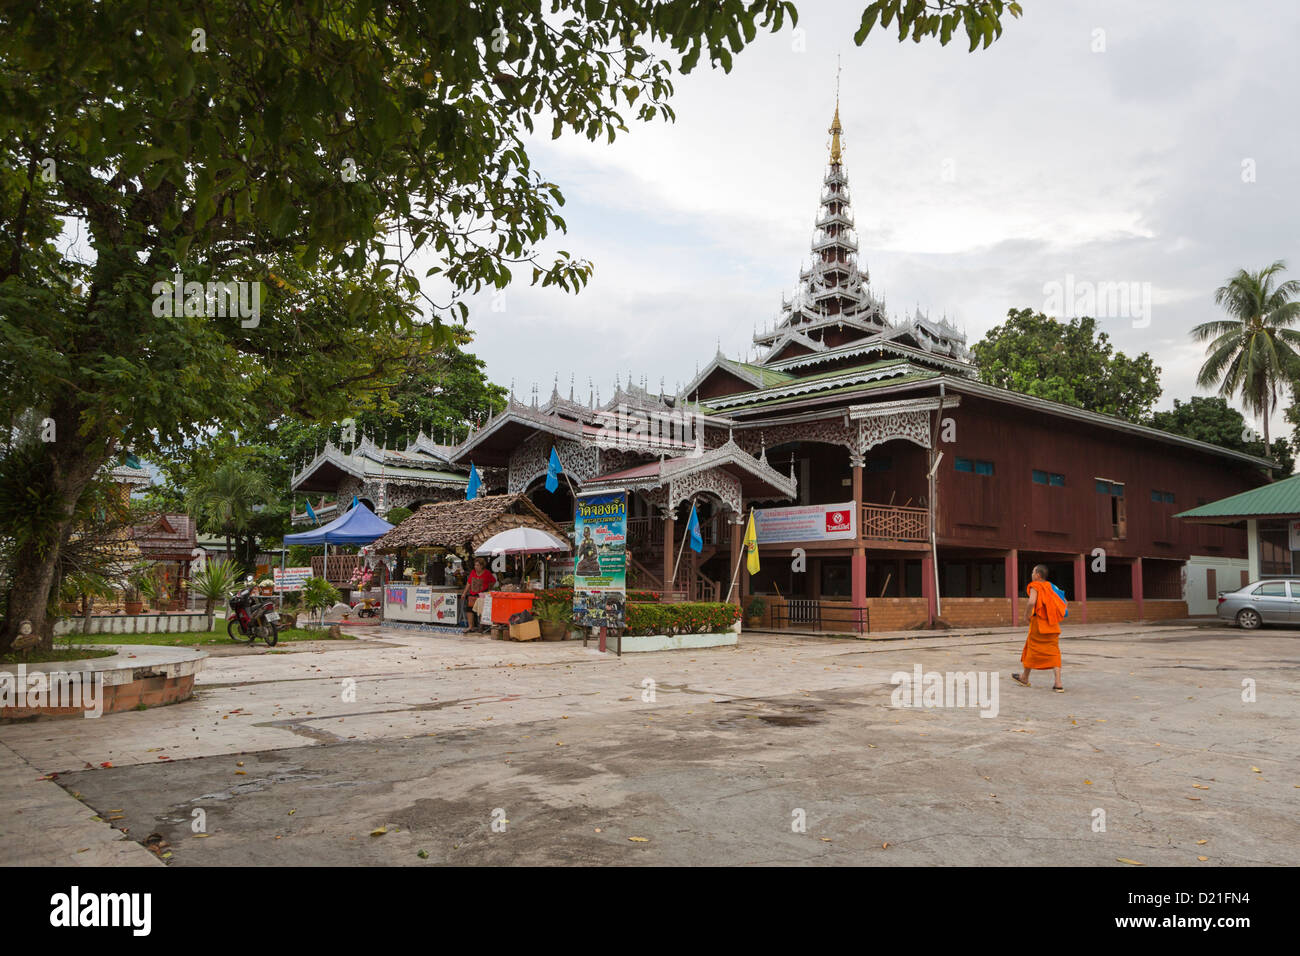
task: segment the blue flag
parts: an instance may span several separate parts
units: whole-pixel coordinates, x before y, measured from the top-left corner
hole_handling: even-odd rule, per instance
[[[318,525],[319,521],[309,500],[306,503],[306,509],[308,517]]]
[[[471,500],[477,497],[481,483],[480,476],[472,462],[466,492],[466,500]]]
[[[547,491],[552,493],[556,491],[558,487],[558,477],[563,471],[562,466],[555,448],[553,446],[550,453],[547,470],[545,486]]]
[[[355,509],[358,504],[358,499],[355,493],[352,498],[351,509]]]
[[[697,553],[702,553],[703,543],[699,523],[694,503],[692,503],[692,509],[688,520],[686,529],[689,536],[689,543],[691,550]]]

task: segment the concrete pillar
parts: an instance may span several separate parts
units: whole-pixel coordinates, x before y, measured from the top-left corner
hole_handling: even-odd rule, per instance
[[[1018,550],[1013,548],[1009,550],[1004,560],[1004,574],[1006,595],[1010,602],[1012,625],[1019,625],[1018,606],[1019,597],[1018,582]]]
[[[1133,600],[1136,601],[1137,619],[1142,620],[1144,616],[1143,611],[1143,582],[1142,557],[1135,557],[1131,566]]]
[[[1081,553],[1074,556],[1074,582],[1075,600],[1079,605],[1078,609],[1080,617],[1079,623],[1087,623],[1086,563],[1086,556]]]
[[[664,519],[664,539],[663,574],[664,592],[673,590],[673,583],[672,579],[676,555],[674,544],[674,512],[666,509]]]
[[[1258,519],[1251,518],[1246,521],[1248,541],[1248,573],[1250,582],[1258,581],[1262,577],[1258,525]]]
[[[934,627],[936,615],[936,601],[933,558],[927,553],[921,559],[922,593],[927,602],[927,620],[929,626]]]

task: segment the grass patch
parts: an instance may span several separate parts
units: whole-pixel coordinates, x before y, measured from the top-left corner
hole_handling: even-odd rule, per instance
[[[156,646],[196,646],[219,645],[235,646],[237,642],[231,640],[227,633],[225,619],[217,619],[211,632],[198,631],[167,633],[106,634],[75,635],[75,639],[84,644],[134,644]],[[331,639],[327,630],[294,628],[279,631],[278,643],[287,643]],[[338,640],[355,640],[355,636],[343,634]],[[256,646],[265,646],[259,638]]]
[[[118,652],[106,649],[93,649],[78,647],[59,646],[51,650],[32,649],[28,652],[16,652],[0,655],[0,666],[10,666],[20,664],[29,664],[81,660],[111,656]]]

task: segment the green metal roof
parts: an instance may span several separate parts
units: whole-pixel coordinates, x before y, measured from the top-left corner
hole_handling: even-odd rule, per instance
[[[1285,479],[1203,505],[1176,515],[1180,518],[1233,518],[1300,515],[1300,474]]]
[[[748,402],[719,408],[706,405],[701,406],[705,412],[726,415],[757,408],[773,406],[846,393],[868,391],[883,387],[936,378],[941,373],[924,371],[926,372],[914,372],[867,382],[852,383],[823,389],[804,392],[798,394]]]

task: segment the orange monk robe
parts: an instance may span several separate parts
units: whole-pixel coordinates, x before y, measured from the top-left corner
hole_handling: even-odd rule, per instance
[[[1055,592],[1048,581],[1030,581],[1026,594],[1037,594],[1021,659],[1022,665],[1028,669],[1048,669],[1061,667],[1061,660],[1059,646],[1060,624],[1067,606]]]

